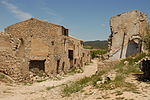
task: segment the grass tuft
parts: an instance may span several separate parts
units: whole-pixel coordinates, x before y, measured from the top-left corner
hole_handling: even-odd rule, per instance
[[[70,96],[70,94],[77,92],[81,90],[86,86],[87,86],[90,81],[91,81],[91,77],[86,77],[76,82],[74,82],[68,85],[67,84],[63,90],[64,95],[65,93],[65,96]]]
[[[0,74],[0,79],[4,79],[5,77],[5,75],[4,74]]]
[[[81,90],[85,87],[89,85],[91,85],[97,88],[104,90],[120,88],[124,90],[125,91],[131,91],[136,93],[137,91],[137,87],[133,84],[125,81],[125,79],[129,74],[134,73],[141,73],[141,72],[137,64],[134,63],[137,62],[142,59],[142,58],[146,56],[146,54],[142,53],[140,54],[138,54],[133,57],[130,57],[121,61],[120,63],[112,67],[104,69],[98,72],[94,75],[93,75],[90,77],[86,77],[78,81],[65,86],[64,90],[63,88],[63,93],[67,96],[68,96],[73,93],[77,92]],[[97,84],[98,81],[102,81],[102,75],[106,74],[107,73],[112,70],[114,70],[118,73],[117,74],[114,80],[111,80],[103,84],[101,83],[102,84]],[[129,62],[127,66],[126,64],[125,66],[124,61],[128,61]]]
[[[47,89],[48,91],[56,87],[54,86],[50,86],[52,87],[46,87],[46,91]]]

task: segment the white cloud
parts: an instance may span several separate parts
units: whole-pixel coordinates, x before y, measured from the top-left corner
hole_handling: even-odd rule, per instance
[[[46,7],[42,7],[41,10],[43,10],[43,13],[44,11],[46,15],[44,16],[46,20],[52,22],[56,24],[62,24],[63,18],[63,17],[59,15],[56,11],[50,8]]]
[[[15,17],[21,20],[25,20],[30,18],[33,16],[29,13],[25,12],[21,10],[16,6],[14,4],[10,3],[9,2],[5,0],[6,1],[1,1],[2,4],[6,7],[8,7],[6,8],[10,10],[9,11],[13,14],[14,14]]]

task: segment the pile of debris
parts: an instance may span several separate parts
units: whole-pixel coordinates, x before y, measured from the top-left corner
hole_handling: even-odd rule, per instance
[[[48,75],[42,70],[40,70],[36,68],[35,68],[31,70],[30,71],[29,75],[30,73],[30,81],[34,82],[39,81],[45,80],[49,79]]]

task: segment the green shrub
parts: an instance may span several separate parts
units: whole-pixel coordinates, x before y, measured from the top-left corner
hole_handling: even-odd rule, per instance
[[[4,79],[5,77],[5,75],[1,74],[0,75],[0,79]]]
[[[140,68],[139,70],[139,65],[135,64],[135,62],[137,62],[146,56],[146,54],[144,53],[141,53],[137,54],[131,57],[129,57],[123,60],[117,65],[115,66],[115,70],[116,69],[118,73],[128,74],[133,73],[141,73]],[[125,65],[124,62],[127,61],[129,62],[128,65]]]
[[[91,57],[94,58],[99,55],[102,55],[107,53],[107,50],[105,49],[97,49],[99,50],[95,50],[91,51]]]
[[[139,53],[137,54],[132,56],[125,59],[120,62],[123,63],[125,62],[123,61],[128,61],[130,66],[131,65],[132,65],[136,62],[137,62],[146,56],[148,56],[144,53]]]

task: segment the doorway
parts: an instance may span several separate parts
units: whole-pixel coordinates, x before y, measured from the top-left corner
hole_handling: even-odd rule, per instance
[[[60,64],[60,60],[57,60],[57,62],[56,73],[59,74],[59,70]]]
[[[44,73],[45,69],[45,61],[47,60],[30,60],[29,65],[29,70],[33,72],[36,72],[43,71]]]
[[[73,66],[73,57],[74,59],[73,54],[73,50],[68,50],[68,56],[70,63],[70,68],[74,67]]]

